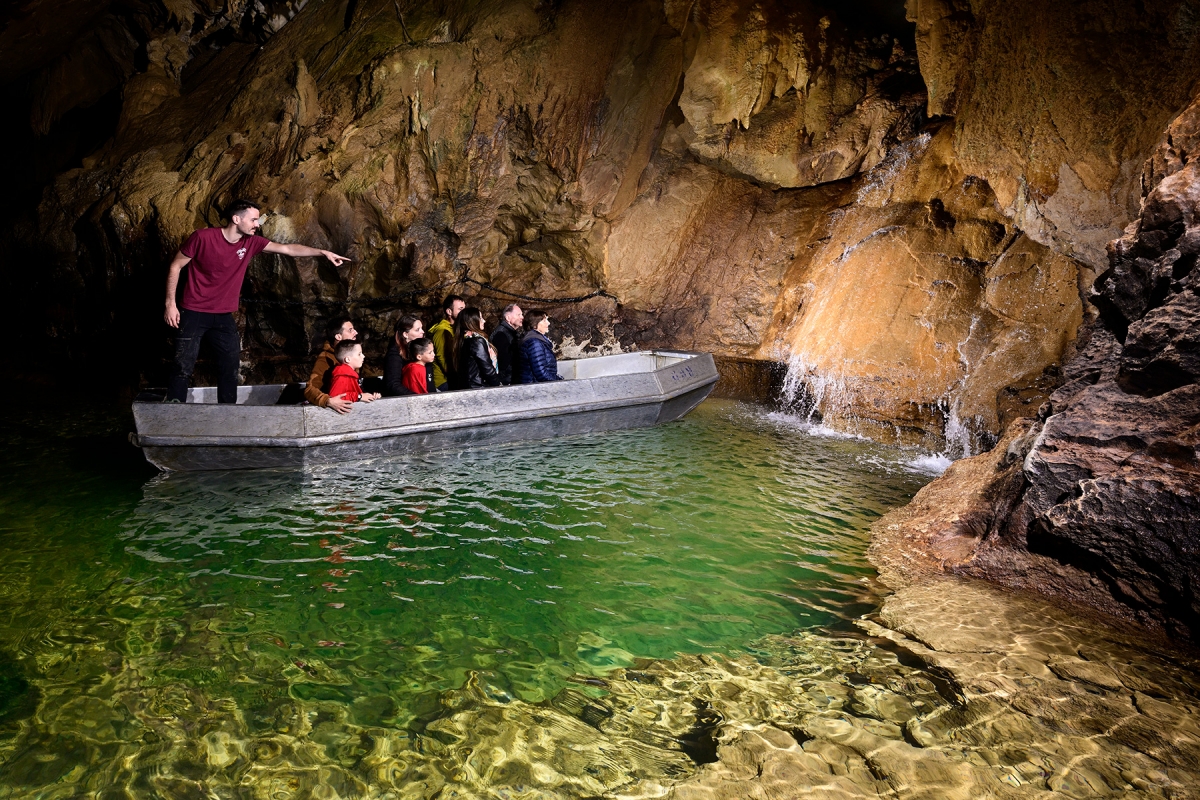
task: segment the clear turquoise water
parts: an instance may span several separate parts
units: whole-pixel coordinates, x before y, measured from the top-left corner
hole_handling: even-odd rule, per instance
[[[303,471],[154,476],[122,440],[125,421],[108,413],[58,409],[6,423],[0,440],[11,455],[0,469],[0,543],[5,569],[0,600],[0,796],[35,794],[52,785],[82,790],[155,744],[153,718],[202,719],[209,705],[233,704],[247,729],[281,729],[295,704],[334,704],[355,724],[416,731],[438,707],[439,697],[477,675],[495,697],[539,702],[555,696],[571,678],[679,653],[739,653],[763,635],[806,629],[841,631],[877,603],[864,555],[870,521],[906,501],[929,478],[906,466],[911,455],[859,440],[821,436],[791,420],[738,404],[710,401],[680,423],[652,429],[404,459],[350,463]]]

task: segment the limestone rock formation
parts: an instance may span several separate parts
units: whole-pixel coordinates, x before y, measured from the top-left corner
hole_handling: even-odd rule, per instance
[[[810,195],[780,194],[771,187],[838,181],[868,168],[911,131],[923,101],[912,51],[892,35],[855,29],[818,5],[781,10],[773,3],[712,2],[696,6],[637,0],[602,7],[578,3],[553,6],[517,0],[444,5],[367,0],[348,4],[312,4],[273,32],[258,52],[237,42],[199,55],[183,9],[174,12],[181,26],[144,44],[146,65],[128,80],[115,138],[56,179],[38,213],[36,234],[18,240],[25,249],[51,245],[54,288],[69,287],[55,323],[63,334],[112,322],[89,316],[88,308],[110,308],[109,292],[133,293],[147,306],[128,327],[153,325],[161,263],[192,228],[215,221],[216,206],[239,194],[263,198],[272,213],[264,231],[281,240],[311,242],[349,253],[355,265],[344,275],[313,262],[263,257],[251,269],[246,306],[248,360],[259,375],[271,374],[273,362],[304,361],[323,316],[350,302],[378,343],[398,313],[430,305],[451,288],[497,306],[516,296],[556,299],[609,294],[584,304],[558,307],[574,340],[696,346],[746,356],[760,345],[780,284],[806,232],[843,191],[820,188]],[[737,97],[748,79],[759,81],[759,99],[732,124],[741,131],[727,154],[712,151],[714,131],[728,127],[724,115],[696,116],[707,91]],[[791,162],[792,178],[773,177],[750,164]],[[658,221],[664,190],[676,225]],[[725,243],[718,259],[705,244]]]
[[[1188,103],[1200,63],[1200,42],[1194,6],[1185,0],[1134,5],[1122,3],[1009,3],[996,0],[914,0],[907,5],[917,28],[917,48],[922,72],[930,89],[929,114],[954,114],[956,131],[955,149],[965,170],[990,183],[1004,212],[1031,238],[1099,269],[1106,267],[1105,247],[1138,212],[1140,168],[1165,124]]]
[[[440,295],[457,290],[494,312],[512,299],[552,308],[566,353],[647,346],[693,347],[728,356],[796,360],[795,382],[825,415],[956,436],[963,452],[988,446],[1013,416],[1032,413],[1055,387],[1078,328],[1093,312],[1079,297],[1101,264],[1102,245],[1137,214],[1137,169],[1200,69],[1185,0],[1161,0],[1139,15],[1119,4],[913,0],[905,13],[899,2],[785,3],[775,0],[626,0],[606,4],[525,0],[167,1],[67,5],[30,0],[0,17],[0,93],[29,114],[31,131],[11,149],[27,150],[0,234],[5,292],[30,299],[27,329],[51,335],[78,362],[117,342],[134,342],[131,362],[143,381],[160,381],[171,338],[160,321],[163,265],[192,228],[215,223],[220,205],[243,194],[267,205],[267,235],[346,251],[354,263],[340,272],[314,260],[262,256],[251,266],[242,313],[246,380],[300,378],[327,316],[349,309],[368,333],[368,364],[378,360],[390,325],[402,312],[430,313]]]
[[[841,21],[821,11],[814,3],[761,3],[746,7],[726,2],[700,1],[693,12],[694,55],[684,74],[679,108],[686,120],[685,137],[694,155],[768,185],[794,188],[832,182],[856,175],[878,164],[896,142],[912,137],[924,93],[904,45],[887,35],[854,35]]]
[[[1102,313],[1098,323],[1085,332],[1078,356],[1064,367],[1065,384],[1054,393],[1038,420],[1011,428],[1003,449],[955,468],[920,494],[911,509],[881,528],[876,555],[900,575],[935,565],[1071,599],[1192,639],[1200,638],[1200,554],[1195,537],[1200,527],[1200,376],[1196,354],[1200,341],[1200,270],[1195,269],[1200,239],[1200,177],[1192,154],[1199,143],[1200,102],[1195,102],[1167,130],[1144,172],[1146,195],[1141,218],[1109,246],[1110,268],[1097,279],[1095,300]],[[888,548],[909,553],[911,558],[887,556]]]
[[[953,152],[953,130],[946,126],[934,134],[927,133],[897,149],[863,181],[842,212],[835,215],[812,260],[789,277],[762,354],[790,354],[797,376],[807,381],[826,418],[843,421],[866,418],[888,425],[904,424],[920,429],[936,429],[947,410],[983,439],[1001,431],[999,395],[1009,386],[1033,384],[1060,359],[1083,318],[1081,283],[1093,277],[1085,267],[1034,242],[1004,216],[988,184],[963,171]],[[963,441],[964,450],[978,449],[984,442]]]

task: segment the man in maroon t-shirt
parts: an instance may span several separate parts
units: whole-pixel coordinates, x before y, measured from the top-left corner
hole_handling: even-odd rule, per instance
[[[176,254],[169,267],[164,318],[167,324],[178,329],[174,370],[168,386],[167,401],[184,401],[202,340],[208,338],[216,351],[218,370],[218,403],[235,403],[241,340],[232,314],[238,307],[241,286],[250,260],[260,252],[302,257],[325,256],[337,267],[350,259],[331,252],[299,244],[278,244],[256,234],[260,225],[261,209],[256,203],[238,199],[227,208],[224,216],[230,222],[224,228],[209,228],[195,231]],[[190,263],[188,279],[181,301],[177,307],[176,296],[180,273]]]

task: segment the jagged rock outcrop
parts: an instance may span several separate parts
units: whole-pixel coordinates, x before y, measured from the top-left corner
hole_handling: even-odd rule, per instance
[[[875,555],[900,582],[932,565],[1079,601],[1192,640],[1200,636],[1200,365],[1200,271],[1195,268],[1200,249],[1200,166],[1193,158],[1200,141],[1200,103],[1196,101],[1170,125],[1142,174],[1147,193],[1140,219],[1109,246],[1110,268],[1096,280],[1094,297],[1101,319],[1085,333],[1079,355],[1064,368],[1065,384],[1054,393],[1037,421],[1024,421],[1011,429],[1002,449],[955,467],[918,496],[912,507],[879,527]]]

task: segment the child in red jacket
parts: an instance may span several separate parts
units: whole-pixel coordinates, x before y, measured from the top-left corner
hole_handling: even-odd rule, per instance
[[[370,402],[381,397],[376,393],[363,393],[360,388],[358,369],[362,368],[365,358],[359,343],[351,340],[342,340],[335,349],[335,354],[338,364],[332,371],[332,381],[329,392],[329,397],[340,397],[351,402]]]
[[[433,384],[433,370],[429,365],[433,363],[435,356],[435,349],[432,341],[425,338],[420,338],[411,342],[409,346],[413,359],[404,366],[402,373],[402,384],[416,394],[430,393],[434,391]]]

